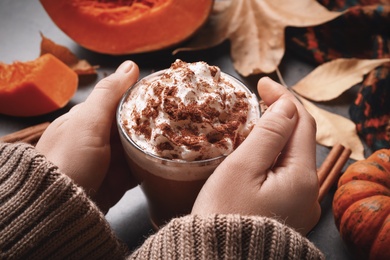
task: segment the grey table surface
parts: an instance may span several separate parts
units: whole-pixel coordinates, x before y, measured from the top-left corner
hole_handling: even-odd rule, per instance
[[[16,61],[27,61],[36,59],[40,52],[41,33],[55,42],[67,47],[81,59],[86,59],[93,65],[99,65],[97,80],[91,83],[80,85],[76,94],[66,107],[58,111],[42,116],[23,118],[0,115],[0,136],[4,135],[41,122],[50,121],[69,110],[74,105],[81,102],[86,98],[97,81],[114,71],[121,62],[127,59],[134,60],[140,67],[142,77],[154,71],[168,67],[177,57],[189,62],[203,60],[210,64],[219,66],[222,70],[240,79],[252,89],[255,90],[257,81],[262,75],[256,75],[244,78],[235,71],[229,54],[230,48],[228,41],[209,50],[186,53],[180,53],[174,56],[168,50],[144,54],[115,56],[105,55],[92,52],[83,48],[69,38],[51,21],[38,0],[0,0],[0,62],[9,63]],[[149,235],[154,233],[148,218],[146,200],[138,187],[128,191],[118,203],[110,209],[106,216],[108,221],[118,236],[132,249],[136,247]],[[322,216],[316,227],[308,234],[308,238],[323,251],[328,259],[351,259],[342,241],[334,224],[331,203],[335,188],[334,187],[321,204],[322,210]],[[291,86],[313,70],[313,66],[306,63],[287,51],[279,68],[282,76],[287,85]],[[328,110],[349,118],[348,108],[353,100],[356,90],[352,89],[344,94],[337,100],[327,105],[319,105]],[[317,167],[321,164],[330,149],[317,144]],[[270,76],[277,80],[276,74]]]

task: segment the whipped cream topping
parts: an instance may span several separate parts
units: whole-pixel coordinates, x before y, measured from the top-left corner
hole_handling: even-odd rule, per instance
[[[191,161],[203,160],[229,154],[244,140],[251,130],[260,114],[256,96],[244,87],[234,78],[220,71],[218,67],[209,65],[204,62],[187,63],[177,59],[168,70],[152,75],[141,80],[131,89],[127,100],[123,103],[120,116],[123,125],[129,136],[139,147],[147,152],[164,158]]]

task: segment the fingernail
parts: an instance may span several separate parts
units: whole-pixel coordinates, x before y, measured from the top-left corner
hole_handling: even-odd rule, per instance
[[[132,61],[128,60],[124,62],[117,68],[117,71],[119,71],[123,73],[128,73],[133,67],[134,63]]]
[[[290,119],[293,118],[296,112],[296,107],[294,103],[290,100],[286,98],[285,98],[277,100],[275,103],[273,103],[269,109],[271,111],[274,113],[277,113],[282,115]]]

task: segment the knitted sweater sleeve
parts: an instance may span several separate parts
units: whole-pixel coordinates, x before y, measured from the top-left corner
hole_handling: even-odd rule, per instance
[[[8,144],[0,143],[0,259],[124,259],[127,251],[114,235],[104,217],[95,204],[91,202],[82,189],[77,186],[66,176],[60,173],[57,168],[35,151],[33,147],[25,144]],[[129,259],[324,259],[323,255],[313,244],[293,230],[275,220],[262,217],[231,215],[214,215],[205,217],[189,216],[174,219],[156,233],[148,238],[143,245],[130,255]]]
[[[99,258],[116,259],[123,259],[126,253],[124,248],[115,237],[101,212],[88,198],[82,189],[77,186],[66,176],[60,173],[57,168],[36,152],[33,147],[25,144],[8,144],[0,143],[0,259],[95,259]]]
[[[193,216],[189,215],[181,218],[177,218],[171,221],[157,233],[147,239],[143,245],[132,254],[131,259],[325,259],[325,256],[307,239],[292,229],[273,219],[263,217],[232,215],[212,215],[207,217]]]

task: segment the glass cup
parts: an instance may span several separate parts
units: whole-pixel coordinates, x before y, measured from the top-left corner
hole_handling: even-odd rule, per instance
[[[122,144],[125,152],[126,158],[132,173],[136,178],[147,200],[151,222],[155,229],[156,229],[168,222],[171,218],[182,216],[191,212],[192,207],[200,190],[208,178],[225,158],[227,156],[220,156],[206,160],[192,161],[175,160],[163,158],[145,151],[132,140],[122,123],[121,112],[123,105],[130,96],[142,86],[142,79],[133,86],[129,88],[122,98],[118,107],[117,114],[117,123]],[[245,85],[235,78],[225,73],[220,72],[226,77],[236,84],[240,85],[244,91],[253,94]],[[160,76],[165,70],[154,73],[143,78],[147,80]],[[260,117],[260,108],[258,108],[258,117]]]

